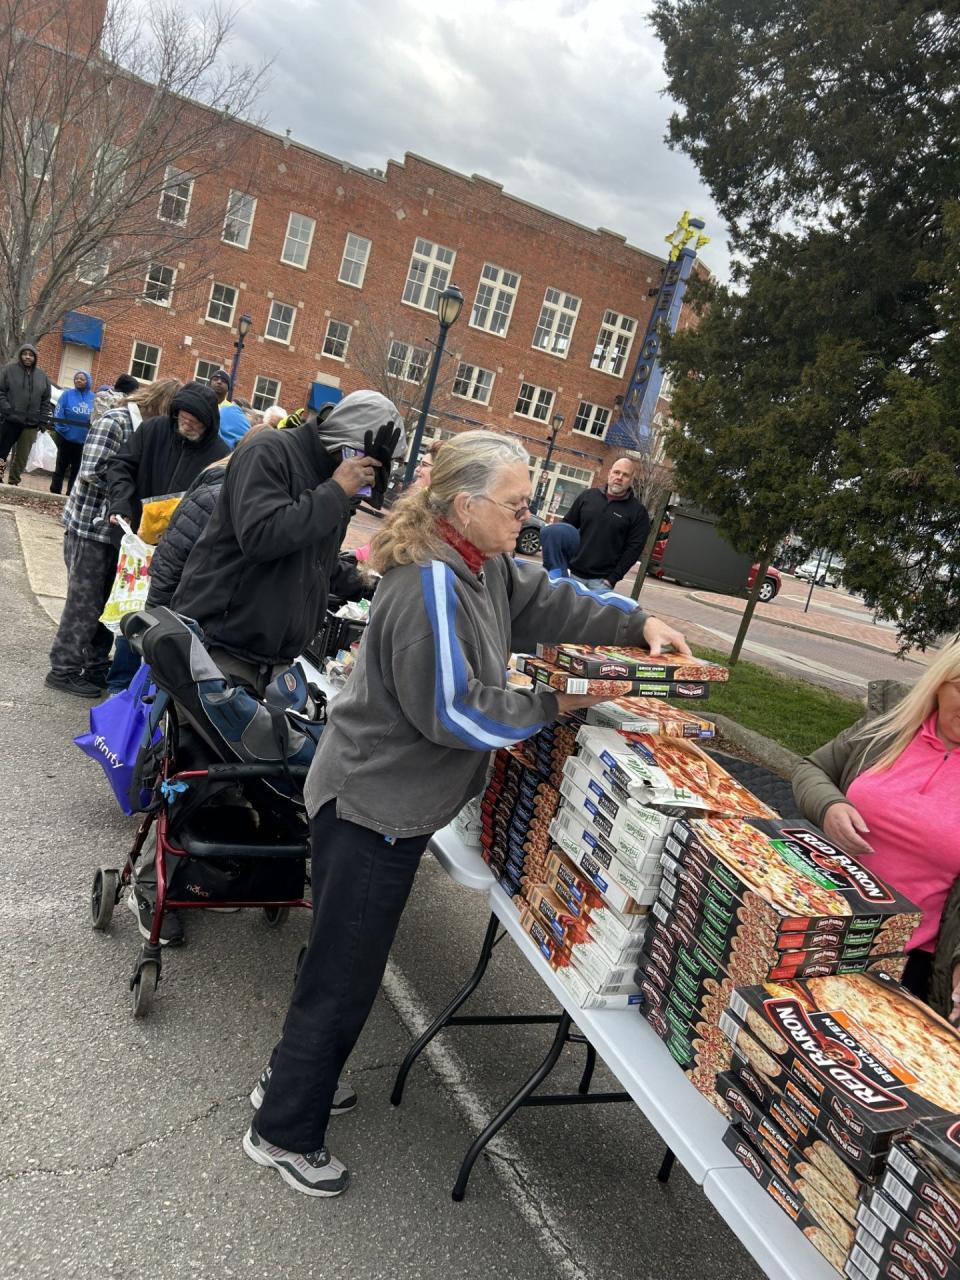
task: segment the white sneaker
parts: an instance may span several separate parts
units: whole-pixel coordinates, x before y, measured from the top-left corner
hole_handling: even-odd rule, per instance
[[[354,1090],[345,1084],[338,1083],[331,1108],[331,1115],[343,1114],[355,1108],[358,1103],[358,1096]],[[263,1071],[249,1098],[251,1104],[257,1111],[261,1106],[272,1073],[272,1069],[268,1064]]]
[[[349,1172],[343,1164],[331,1155],[325,1146],[318,1151],[306,1154],[292,1152],[268,1142],[259,1135],[252,1124],[243,1138],[243,1151],[259,1165],[275,1169],[286,1183],[299,1192],[310,1196],[331,1197],[341,1194],[349,1184]]]

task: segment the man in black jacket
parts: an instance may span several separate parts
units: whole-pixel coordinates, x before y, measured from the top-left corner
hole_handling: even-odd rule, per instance
[[[563,521],[580,531],[580,546],[576,557],[570,561],[570,572],[590,589],[599,592],[613,590],[640,557],[647,537],[650,523],[649,515],[634,491],[637,474],[635,462],[622,457],[611,466],[605,487],[586,490],[578,495]]]
[[[21,472],[39,429],[46,427],[51,418],[51,385],[47,374],[37,366],[38,356],[37,350],[31,343],[25,343],[19,348],[17,360],[0,368],[0,482],[3,478],[7,458],[12,449],[14,454],[10,470],[9,485],[20,484]]]
[[[329,582],[357,493],[372,482],[381,464],[361,454],[366,436],[389,423],[403,428],[398,410],[384,395],[373,391],[357,391],[345,397],[322,424],[312,420],[296,428],[261,433],[232,458],[214,513],[188,558],[171,607],[201,623],[210,653],[225,675],[261,694],[275,673],[293,662],[320,628],[326,609]],[[395,456],[403,451],[402,429]]]

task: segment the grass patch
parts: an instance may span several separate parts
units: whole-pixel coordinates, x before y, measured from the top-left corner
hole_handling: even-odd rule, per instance
[[[741,660],[731,671],[729,683],[712,685],[709,699],[704,708],[722,715],[769,738],[799,755],[805,755],[827,742],[865,713],[861,703],[798,679],[779,674],[759,665]],[[728,655],[698,647],[698,656],[724,665],[728,664]],[[694,710],[698,704],[688,704],[688,709]]]

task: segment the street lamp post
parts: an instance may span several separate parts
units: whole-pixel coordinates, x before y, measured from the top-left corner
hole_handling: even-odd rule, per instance
[[[564,416],[558,413],[553,416],[551,424],[552,429],[536,492],[531,509],[531,514],[537,514],[546,492],[546,488],[549,482],[549,473],[552,456],[558,434],[564,424]]]
[[[234,344],[235,351],[231,368],[231,388],[235,389],[236,380],[241,356],[244,348],[244,342],[252,324],[252,319],[248,314],[240,315],[237,325],[237,331],[238,337]]]
[[[423,399],[420,413],[404,475],[404,486],[408,485],[412,482],[417,463],[448,330],[458,319],[464,303],[463,294],[456,285],[451,284],[438,296],[437,311],[440,329]]]

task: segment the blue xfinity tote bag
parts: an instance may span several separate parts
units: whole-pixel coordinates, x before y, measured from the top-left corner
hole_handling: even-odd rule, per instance
[[[90,732],[76,737],[74,742],[82,751],[100,764],[105,773],[122,811],[129,816],[135,811],[131,804],[130,792],[139,756],[149,729],[151,707],[142,700],[156,689],[151,685],[149,665],[142,663],[129,687],[90,709]],[[149,803],[149,791],[140,791],[139,810]],[[158,728],[151,737],[159,736]]]

